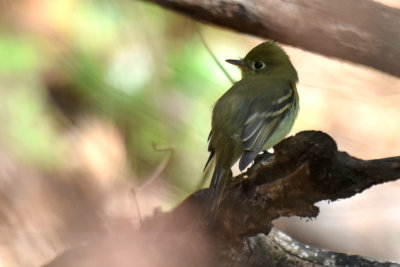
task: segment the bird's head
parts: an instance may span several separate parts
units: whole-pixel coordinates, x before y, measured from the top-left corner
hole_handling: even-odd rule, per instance
[[[282,48],[273,41],[269,41],[260,44],[251,50],[244,58],[239,60],[231,59],[225,60],[229,63],[237,66],[241,69],[242,73],[242,77],[264,74],[265,75],[274,74],[278,71],[279,72],[285,72],[296,80],[297,80],[297,75],[296,71],[290,61],[288,56]]]

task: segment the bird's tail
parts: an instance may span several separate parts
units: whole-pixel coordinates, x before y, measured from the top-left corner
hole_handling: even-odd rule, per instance
[[[212,179],[210,186],[211,192],[210,207],[208,217],[209,224],[212,225],[214,222],[216,217],[219,204],[222,198],[222,195],[224,191],[226,183],[228,179],[229,173],[229,169],[224,168],[216,164]]]

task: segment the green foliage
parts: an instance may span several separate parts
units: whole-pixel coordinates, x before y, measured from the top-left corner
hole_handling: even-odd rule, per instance
[[[23,38],[19,36],[0,32],[0,58],[3,60],[0,60],[0,73],[3,75],[19,73],[24,72],[35,71],[40,63],[41,63],[39,57],[38,53],[34,46],[29,42],[28,38]]]
[[[58,1],[52,4],[48,23],[55,32],[47,33],[36,32],[6,33],[0,34],[0,57],[8,59],[0,61],[0,96],[3,102],[0,109],[0,117],[4,126],[0,130],[1,140],[11,152],[25,161],[42,168],[59,168],[68,162],[65,152],[65,132],[71,126],[65,121],[75,122],[88,115],[112,123],[119,131],[123,137],[128,160],[134,177],[138,183],[145,181],[165,157],[167,153],[154,150],[153,143],[162,148],[174,148],[173,156],[163,175],[182,192],[189,193],[201,178],[203,165],[207,157],[207,138],[210,127],[211,108],[215,100],[229,85],[201,42],[192,21],[149,4],[132,1],[121,1],[117,3],[108,1]],[[65,107],[59,103],[69,103]]]

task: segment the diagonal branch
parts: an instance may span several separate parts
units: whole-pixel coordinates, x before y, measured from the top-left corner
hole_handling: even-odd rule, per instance
[[[286,139],[274,147],[275,152],[273,160],[257,164],[241,175],[234,178],[230,187],[225,193],[217,219],[219,223],[218,229],[224,231],[226,236],[250,235],[262,232],[267,233],[271,221],[282,216],[296,216],[315,217],[318,213],[318,209],[314,204],[322,200],[336,200],[340,198],[348,198],[374,185],[400,178],[400,157],[371,160],[362,160],[351,156],[344,152],[338,151],[335,141],[325,133],[316,131],[306,131]]]
[[[218,249],[218,254],[226,258],[232,248],[239,249],[246,237],[253,236],[261,233],[268,234],[273,220],[282,216],[292,216],[317,217],[319,210],[314,204],[322,200],[334,200],[351,197],[374,185],[395,180],[400,178],[400,157],[396,157],[373,160],[364,160],[358,159],[338,150],[335,141],[325,133],[317,131],[305,131],[284,140],[274,147],[275,153],[273,159],[258,159],[259,163],[257,163],[246,172],[232,179],[229,187],[224,194],[219,211],[216,224],[210,234],[211,238]],[[200,190],[191,196],[174,210],[167,215],[171,220],[173,228],[177,227],[182,231],[188,231],[193,236],[193,229],[187,225],[195,225],[196,232],[201,228],[203,217],[208,207],[208,190]]]
[[[328,261],[337,266],[399,266],[391,263],[381,263],[343,254],[333,253],[300,245],[274,230],[267,236],[271,229],[271,221],[282,216],[296,216],[314,217],[318,215],[319,210],[314,204],[319,201],[351,197],[374,185],[395,180],[400,178],[400,157],[372,160],[361,160],[339,151],[334,140],[325,133],[316,131],[306,131],[285,139],[274,147],[275,152],[273,158],[262,157],[246,172],[232,179],[223,197],[214,227],[207,226],[205,218],[209,207],[209,189],[198,190],[170,212],[157,214],[144,220],[140,231],[129,229],[122,236],[105,243],[94,242],[84,248],[80,247],[63,254],[47,266],[103,266],[105,261],[110,266],[120,266],[116,259],[117,254],[119,260],[123,257],[127,263],[138,263],[138,259],[143,266],[320,266]],[[78,265],[83,262],[87,265]]]
[[[327,56],[339,58],[368,66],[400,77],[400,19],[400,10],[388,7],[370,0],[356,0],[352,1],[344,0],[327,1],[323,0],[286,0],[282,1],[246,0],[145,0],[182,13],[199,20],[257,36],[274,40]]]

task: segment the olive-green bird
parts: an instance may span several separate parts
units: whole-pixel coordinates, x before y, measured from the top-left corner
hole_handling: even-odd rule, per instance
[[[260,44],[253,49],[241,60],[225,60],[239,67],[242,73],[242,79],[234,84],[215,104],[212,117],[212,129],[209,136],[209,146],[210,156],[205,167],[215,156],[215,167],[210,186],[212,192],[209,219],[211,224],[215,219],[218,207],[233,164],[239,159],[239,167],[242,172],[254,159],[262,151],[270,148],[279,142],[290,132],[298,113],[299,107],[299,99],[296,87],[298,79],[297,73],[288,56],[280,46],[271,41]]]

